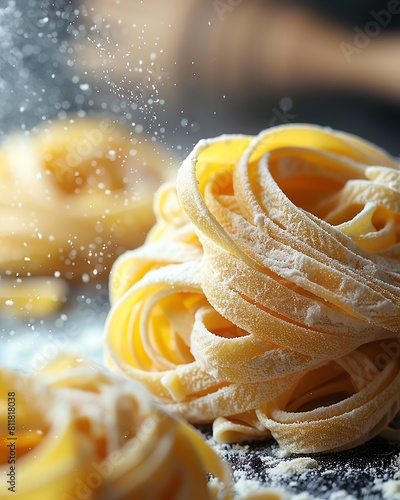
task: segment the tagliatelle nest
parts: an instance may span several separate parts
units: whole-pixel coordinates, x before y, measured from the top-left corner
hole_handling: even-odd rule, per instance
[[[78,283],[107,277],[112,264],[119,255],[142,244],[155,219],[151,208],[154,192],[162,183],[170,178],[174,170],[170,164],[173,159],[164,148],[144,136],[134,134],[105,116],[80,118],[72,115],[68,120],[58,121],[43,127],[31,135],[11,134],[0,149],[0,273],[2,280],[0,295],[0,307],[6,305],[12,314],[31,313],[40,316],[52,311],[61,302],[66,290],[65,284],[54,278],[62,278]],[[24,283],[21,279],[32,277],[47,277]]]
[[[0,498],[35,499],[79,498],[125,500],[134,498],[158,500],[165,498],[192,498],[200,500],[218,498],[228,500],[233,495],[229,468],[191,427],[157,407],[139,384],[114,378],[94,365],[70,357],[59,357],[36,377],[0,369],[0,382],[3,389],[0,399],[0,472],[3,479],[10,470],[10,466],[14,466],[16,482],[13,489],[12,479],[0,492]],[[221,487],[219,492],[209,486],[205,471],[211,473],[220,480]],[[15,405],[16,420],[10,420],[8,411],[10,398],[7,394],[12,394]],[[16,443],[16,456],[10,465],[10,443]]]
[[[119,257],[113,268],[110,283],[112,306],[107,323],[107,354],[112,367],[145,384],[161,403],[193,422],[213,422],[216,440],[227,441],[262,438],[272,434],[283,447],[297,454],[351,448],[383,431],[398,436],[388,425],[399,409],[400,380],[398,335],[400,331],[400,170],[398,161],[373,145],[349,134],[307,125],[292,125],[272,128],[255,137],[225,136],[200,142],[179,170],[176,185],[167,185],[158,192],[155,203],[157,222],[143,247]]]
[[[80,281],[84,272],[93,277],[109,271],[110,264],[124,250],[138,246],[143,242],[147,232],[154,222],[151,206],[154,192],[171,174],[166,151],[141,135],[130,135],[129,130],[115,123],[107,117],[79,118],[74,116],[67,120],[55,122],[28,136],[21,134],[11,134],[0,150],[1,195],[0,210],[1,247],[0,260],[0,270],[12,276],[37,275],[49,276],[58,271],[63,277]]]

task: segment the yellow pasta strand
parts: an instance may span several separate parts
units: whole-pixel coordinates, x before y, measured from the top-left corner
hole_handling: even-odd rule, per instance
[[[2,313],[5,313],[15,318],[21,316],[32,313],[39,317],[48,315],[56,311],[66,301],[68,293],[68,286],[64,280],[53,278],[48,278],[32,277],[26,280],[20,278],[15,280],[5,279],[0,279],[0,309]]]

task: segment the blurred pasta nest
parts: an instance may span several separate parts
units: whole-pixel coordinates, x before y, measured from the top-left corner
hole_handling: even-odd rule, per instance
[[[157,499],[166,498],[192,498],[196,499],[231,498],[230,469],[190,426],[157,407],[139,384],[113,377],[94,365],[67,355],[56,359],[35,377],[7,370],[0,370],[0,380],[3,390],[0,400],[0,471],[9,482],[6,487],[15,489],[0,493],[0,499],[9,498],[11,494],[22,500],[69,498],[104,499],[121,500],[135,498]],[[220,480],[220,488],[208,487],[207,471]]]
[[[305,124],[270,128],[256,136],[225,136],[200,142],[179,169],[176,183],[163,186],[154,198],[157,221],[142,248],[125,253],[114,264],[109,282],[112,304],[106,327],[107,359],[115,369],[144,383],[162,404],[193,422],[213,422],[214,437],[221,442],[264,438],[272,434],[282,446],[295,454],[351,448],[380,433],[398,439],[398,432],[389,425],[400,407],[400,270],[400,171],[398,161],[377,147],[349,134]]]
[[[84,274],[89,278],[107,275],[112,262],[124,251],[142,244],[147,232],[154,222],[151,206],[154,192],[162,182],[170,177],[170,155],[164,148],[143,136],[130,134],[129,130],[104,116],[81,118],[72,115],[71,118],[40,127],[38,131],[29,135],[12,133],[0,149],[1,186],[0,219],[1,240],[0,261],[0,272],[11,277],[31,275],[51,276],[55,273],[70,280],[81,281]]]

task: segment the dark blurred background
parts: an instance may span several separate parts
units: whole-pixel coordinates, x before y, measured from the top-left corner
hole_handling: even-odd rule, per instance
[[[0,136],[16,129],[29,130],[38,124],[72,113],[110,113],[136,130],[150,133],[155,139],[173,145],[183,157],[199,139],[226,133],[256,133],[267,127],[284,123],[307,122],[330,126],[360,135],[399,155],[400,87],[400,4],[397,0],[383,1],[333,1],[191,0],[150,1],[122,0],[55,1],[39,0],[0,0]]]

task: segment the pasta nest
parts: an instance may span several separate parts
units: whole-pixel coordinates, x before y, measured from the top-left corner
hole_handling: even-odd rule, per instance
[[[283,448],[298,454],[351,448],[380,433],[398,436],[389,424],[399,409],[400,393],[400,267],[400,171],[398,161],[376,146],[349,134],[307,124],[273,127],[255,137],[227,135],[200,142],[179,169],[176,183],[163,186],[155,196],[156,223],[142,248],[125,253],[114,264],[110,280],[112,307],[106,324],[106,347],[109,364],[127,376],[144,383],[161,404],[195,423],[213,422],[215,439],[228,442],[264,438],[272,434]]]
[[[145,390],[136,383],[114,377],[95,365],[69,356],[63,356],[56,359],[35,377],[4,369],[0,371],[1,392],[0,403],[0,473],[10,481],[0,494],[0,499],[13,497],[24,500],[85,498],[119,500],[137,498],[157,500],[170,498],[221,499],[232,498],[230,469],[203,440],[197,432],[181,420],[168,414],[151,401]],[[205,471],[219,479],[220,490],[209,484]],[[16,482],[13,492],[7,490],[14,486],[10,467],[14,467]],[[15,420],[10,417],[10,400],[13,404]],[[12,455],[10,445],[15,447]]]
[[[1,196],[0,207],[0,271],[3,276],[51,276],[55,273],[69,280],[81,282],[83,273],[93,279],[108,275],[112,262],[124,251],[141,245],[154,222],[154,216],[151,209],[154,192],[162,182],[169,179],[174,168],[169,168],[174,159],[164,148],[116,123],[107,116],[87,117],[71,116],[67,119],[44,126],[29,135],[11,133],[0,149]]]

